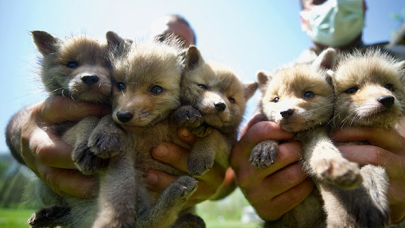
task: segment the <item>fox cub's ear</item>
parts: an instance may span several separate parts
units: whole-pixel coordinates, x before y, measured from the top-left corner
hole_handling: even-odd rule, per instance
[[[203,63],[204,61],[199,50],[198,50],[196,46],[192,45],[188,47],[188,49],[181,53],[182,57],[184,60],[184,68],[188,70],[192,70],[194,69]]]
[[[312,64],[311,67],[314,69],[318,69],[329,70],[334,69],[337,63],[337,54],[335,49],[331,48],[328,48],[322,52],[321,53]]]
[[[123,55],[125,54],[129,51],[131,44],[134,42],[130,39],[124,39],[114,32],[110,31],[109,30],[106,34],[107,43],[115,55]]]
[[[268,82],[272,80],[272,75],[268,72],[263,70],[259,70],[257,74],[258,84],[259,90],[264,94],[266,90]]]
[[[400,77],[401,81],[405,83],[405,61],[402,61],[398,63],[397,62],[396,67],[398,67],[400,73]]]
[[[247,101],[253,96],[256,91],[258,87],[258,83],[256,82],[252,82],[254,83],[243,83],[243,87],[244,95],[245,100]]]
[[[31,31],[35,45],[36,45],[38,50],[43,56],[58,52],[58,46],[61,41],[61,40],[56,37],[55,37],[44,31]]]

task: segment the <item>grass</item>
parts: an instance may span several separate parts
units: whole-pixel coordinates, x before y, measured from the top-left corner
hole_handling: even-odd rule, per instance
[[[238,188],[232,194],[225,198],[219,201],[206,201],[202,203],[197,206],[197,214],[203,218],[208,228],[256,228],[260,227],[260,221],[256,221],[247,223],[241,223],[242,209],[250,205]]]
[[[27,220],[32,214],[34,210],[26,209],[0,209],[0,228],[28,228]],[[255,222],[247,223],[242,223],[238,220],[232,220],[210,219],[204,219],[208,228],[259,228],[259,223]]]
[[[207,228],[260,228],[260,222],[256,221],[257,222],[243,223],[241,221],[242,209],[249,205],[240,190],[235,190],[231,195],[220,201],[207,201],[202,203],[197,206],[197,212],[204,220],[206,222]],[[28,228],[27,219],[31,216],[34,211],[33,209],[8,209],[0,208],[0,228]]]
[[[29,227],[27,223],[28,218],[32,215],[33,211],[32,209],[6,209],[0,208],[0,227],[5,228],[27,228]]]

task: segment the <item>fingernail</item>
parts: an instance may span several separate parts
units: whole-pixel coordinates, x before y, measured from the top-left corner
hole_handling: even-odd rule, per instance
[[[154,150],[152,152],[155,158],[156,157],[162,158],[165,157],[168,153],[168,149],[167,145],[163,143],[164,144],[161,144],[154,148]]]
[[[186,128],[181,128],[179,129],[179,133],[182,137],[186,138],[190,137],[190,131]]]
[[[146,183],[149,185],[156,185],[158,182],[158,176],[154,173],[150,173],[152,172],[148,173],[147,172],[145,179]]]

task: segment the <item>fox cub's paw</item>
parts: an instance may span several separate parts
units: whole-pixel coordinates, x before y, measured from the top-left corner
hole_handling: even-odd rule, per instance
[[[188,213],[181,216],[177,219],[175,223],[172,227],[175,228],[205,228],[206,226],[204,220],[200,217],[191,213]]]
[[[263,169],[268,167],[274,163],[276,156],[278,145],[279,144],[275,141],[271,140],[266,140],[257,144],[253,149],[250,156],[250,162],[255,166],[261,169]]]
[[[122,149],[121,146],[126,144],[124,143],[125,133],[121,129],[117,128],[110,129],[106,129],[102,131],[93,131],[90,136],[88,145],[94,152],[96,156],[106,159],[114,156],[121,152]]]
[[[355,227],[365,227],[376,228],[387,227],[387,226],[389,222],[389,218],[388,211],[382,209],[379,205],[367,206],[358,204],[355,210],[354,210],[357,226]]]
[[[199,127],[203,122],[203,118],[200,112],[191,106],[181,106],[181,107],[174,111],[171,118],[172,118],[173,123],[177,125],[178,126],[183,126],[193,128]]]
[[[108,160],[106,159],[101,158],[95,155],[93,151],[86,145],[82,145],[75,148],[74,149],[72,155],[72,159],[76,166],[83,174],[90,175],[97,173],[100,170],[104,168],[108,165]]]
[[[338,159],[322,159],[317,166],[316,171],[317,175],[320,179],[337,186],[343,189],[348,189],[348,190],[357,188],[361,184],[362,180],[359,167],[357,163],[350,162],[344,158]]]
[[[175,183],[175,188],[172,189],[174,190],[173,192],[178,194],[174,194],[174,196],[176,196],[181,197],[179,198],[185,197],[187,198],[193,194],[197,187],[197,182],[194,178],[187,176],[180,176]]]
[[[62,221],[61,217],[68,215],[70,211],[70,208],[66,207],[52,206],[53,207],[44,208],[34,213],[27,221],[31,228],[44,227],[55,227],[58,225],[63,225],[58,220]]]
[[[214,158],[215,154],[205,153],[196,153],[192,152],[189,157],[187,162],[187,166],[189,174],[192,176],[201,176],[213,166],[215,157]]]
[[[194,128],[190,129],[192,133],[198,137],[203,138],[207,136],[212,133],[213,128],[208,126],[209,125],[201,125],[201,126]]]
[[[166,190],[164,194],[167,197],[163,197],[168,201],[164,204],[169,205],[183,205],[196,190],[197,188],[197,181],[193,178],[189,176],[181,176],[170,184]]]

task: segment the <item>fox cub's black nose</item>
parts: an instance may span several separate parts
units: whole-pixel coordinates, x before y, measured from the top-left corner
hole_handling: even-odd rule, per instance
[[[283,118],[288,118],[293,115],[294,111],[293,109],[289,109],[281,112],[280,113]]]
[[[380,103],[386,107],[390,107],[394,104],[395,98],[393,96],[387,95],[386,96],[382,96],[377,99],[379,103]]]
[[[224,111],[226,108],[226,104],[222,102],[218,103],[217,104],[216,102],[215,107],[218,111]]]
[[[123,110],[125,111],[119,111],[116,113],[116,117],[117,117],[119,121],[123,122],[127,122],[132,119],[133,115],[133,113]]]
[[[86,75],[81,78],[81,79],[83,82],[84,83],[89,86],[90,86],[98,82],[99,81],[99,77],[96,75]]]

